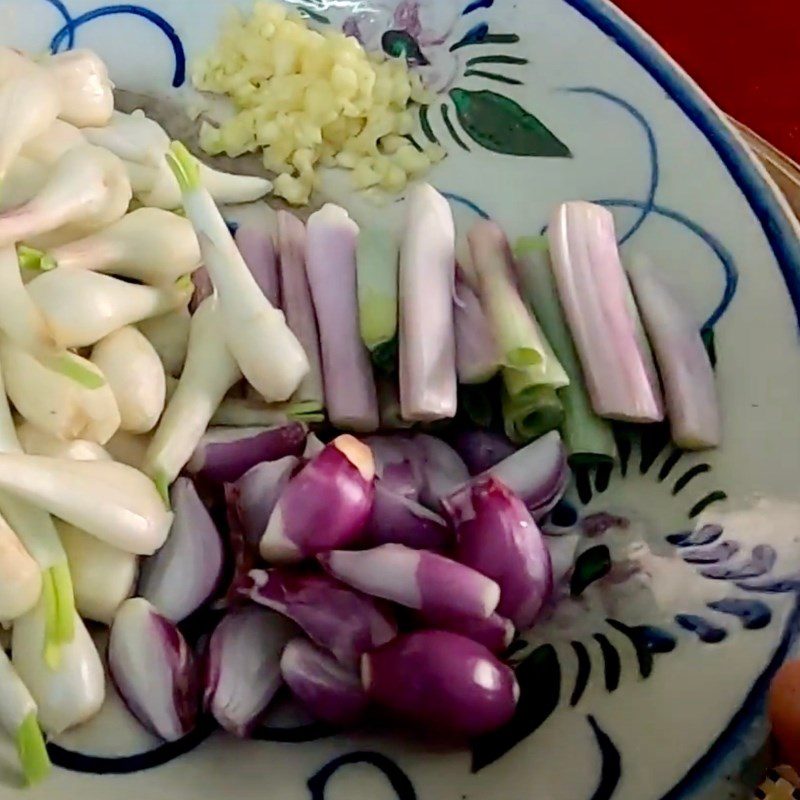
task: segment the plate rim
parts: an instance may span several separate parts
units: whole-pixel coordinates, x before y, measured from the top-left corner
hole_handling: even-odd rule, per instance
[[[668,53],[650,34],[610,0],[562,0],[607,36],[649,74],[710,144],[758,221],[780,270],[795,313],[796,322],[800,328],[800,223],[777,185],[722,110],[700,86]]]

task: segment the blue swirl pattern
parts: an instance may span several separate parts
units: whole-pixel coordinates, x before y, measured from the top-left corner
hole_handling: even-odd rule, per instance
[[[67,49],[72,49],[75,45],[75,33],[81,26],[93,20],[103,17],[124,14],[140,17],[150,22],[163,32],[173,48],[175,60],[175,68],[172,79],[172,86],[178,88],[186,82],[186,58],[184,46],[174,27],[160,15],[146,7],[128,4],[102,6],[75,17],[72,16],[62,0],[45,0],[60,13],[64,20],[64,24],[54,35],[50,43],[50,49],[53,54],[59,52],[65,44]]]

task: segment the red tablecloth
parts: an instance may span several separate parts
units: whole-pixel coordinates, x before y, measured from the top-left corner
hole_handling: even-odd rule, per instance
[[[726,112],[739,119],[800,162],[800,16],[799,0],[614,0],[618,5],[656,38]]]

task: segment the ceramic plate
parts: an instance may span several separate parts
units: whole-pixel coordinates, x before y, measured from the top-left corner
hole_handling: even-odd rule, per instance
[[[125,720],[112,697],[100,720],[59,742],[88,756],[70,763],[85,772],[63,771],[27,797],[199,800],[206,798],[305,800],[645,800],[736,796],[742,766],[764,741],[759,712],[766,683],[791,646],[800,576],[800,510],[796,504],[800,466],[798,311],[800,300],[800,247],[790,214],[766,176],[712,104],[649,38],[604,0],[304,0],[297,5],[310,15],[360,36],[367,46],[406,55],[438,92],[416,135],[442,144],[450,155],[430,179],[451,198],[461,226],[480,214],[495,217],[515,236],[541,232],[556,202],[586,198],[613,208],[625,253],[645,251],[682,284],[716,356],[725,418],[725,446],[713,454],[683,454],[671,448],[661,428],[621,440],[621,465],[612,474],[585,476],[556,517],[566,536],[580,534],[577,579],[591,583],[577,601],[565,598],[552,618],[528,635],[516,656],[523,695],[513,725],[459,752],[372,735],[327,738],[322,730],[276,714],[266,741],[241,743],[218,735],[160,755],[166,763],[143,773],[153,759],[107,760],[156,747],[155,742]],[[82,46],[94,48],[107,60],[117,86],[148,93],[181,92],[192,57],[212,44],[226,1],[148,0],[142,5],[98,6],[98,0],[1,0],[0,40],[35,51]],[[394,210],[339,196],[334,181],[325,189],[364,217]],[[16,794],[10,776],[0,798]],[[608,558],[611,563],[592,577],[590,569]],[[91,773],[129,772],[123,777]]]

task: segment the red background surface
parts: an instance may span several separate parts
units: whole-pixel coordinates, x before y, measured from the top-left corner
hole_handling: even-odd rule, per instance
[[[615,0],[616,4],[648,31],[695,79],[724,111],[740,120],[785,152],[800,162],[800,0]]]

